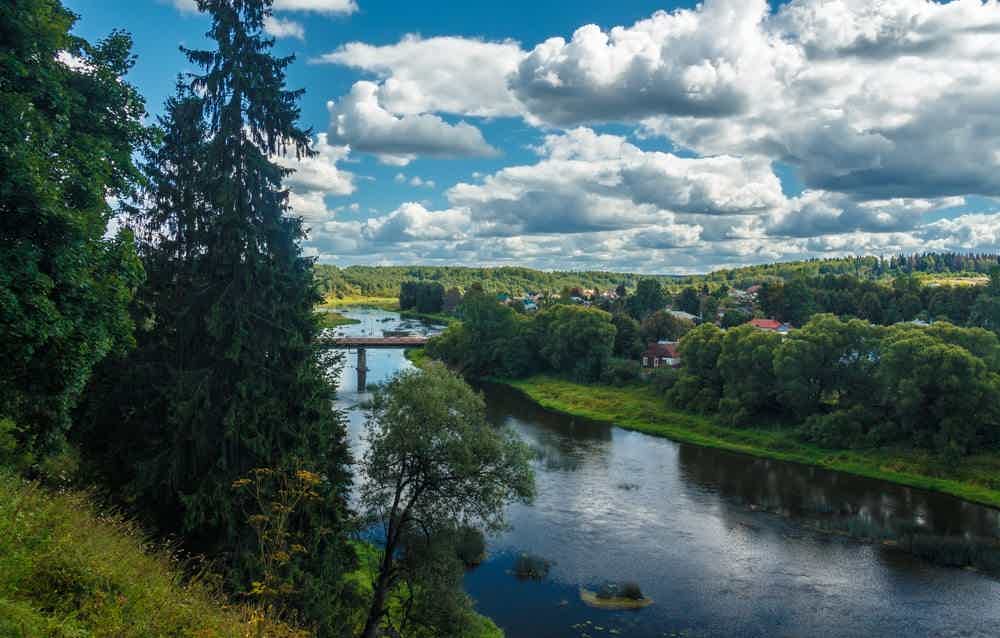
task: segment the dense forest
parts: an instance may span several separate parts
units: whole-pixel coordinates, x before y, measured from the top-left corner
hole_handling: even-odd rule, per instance
[[[732,287],[743,288],[763,282],[846,274],[860,280],[878,281],[905,275],[952,275],[957,276],[984,275],[1000,263],[1000,254],[926,253],[881,258],[872,256],[819,259],[759,265],[715,271],[704,275],[654,275],[600,271],[542,271],[519,267],[475,268],[453,266],[350,266],[342,268],[327,264],[316,264],[316,277],[322,292],[329,297],[364,296],[396,297],[405,281],[426,281],[439,283],[447,289],[454,287],[465,290],[476,284],[488,292],[518,295],[528,293],[556,293],[568,288],[612,290],[621,284],[632,290],[642,278],[654,279],[672,290],[688,285],[716,287],[724,283]]]

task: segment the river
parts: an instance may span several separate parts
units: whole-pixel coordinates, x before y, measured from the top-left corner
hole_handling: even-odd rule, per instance
[[[936,566],[896,549],[819,531],[821,526],[863,527],[907,521],[939,534],[995,538],[1000,537],[1000,512],[943,495],[802,465],[763,459],[685,444],[547,412],[506,387],[484,387],[490,421],[511,426],[539,453],[536,463],[537,497],[532,505],[513,505],[509,511],[510,530],[488,541],[488,559],[466,575],[465,583],[480,612],[492,618],[511,638],[718,636],[748,637],[875,636],[1000,636],[1000,580],[972,571]],[[633,580],[654,603],[642,610],[614,611],[590,608],[580,602],[580,588]],[[349,355],[343,368],[338,402],[348,418],[352,444],[359,453],[364,420],[355,379],[354,356]],[[398,314],[374,310],[353,310],[342,313],[363,322],[337,329],[344,334],[376,334],[399,326]],[[410,366],[400,350],[373,350],[368,352],[368,383],[377,383]],[[546,579],[522,582],[509,572],[521,552],[539,556],[553,563]]]

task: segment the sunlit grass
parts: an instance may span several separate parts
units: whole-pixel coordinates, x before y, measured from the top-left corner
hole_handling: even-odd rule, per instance
[[[88,497],[79,493],[52,493],[0,469],[0,636],[19,636],[149,638],[164,637],[239,638],[307,636],[284,625],[266,619],[249,608],[230,605],[200,578],[184,579],[181,565],[173,555],[153,547],[136,527],[120,517],[98,512]]]
[[[319,324],[321,328],[335,328],[344,325],[359,324],[360,320],[347,317],[335,311],[329,309],[325,309],[317,313]]]
[[[368,307],[381,309],[389,311],[399,311],[398,297],[366,296],[346,296],[340,297],[332,296],[328,296],[323,303],[323,307],[335,308],[348,307]]]
[[[822,448],[799,441],[792,430],[773,427],[735,428],[720,425],[711,417],[670,409],[662,396],[648,386],[615,387],[577,383],[550,376],[540,375],[524,379],[503,382],[518,389],[543,407],[571,415],[610,423],[624,428],[704,446],[813,465],[945,493],[993,506],[1000,506],[1000,454],[992,452],[966,457],[956,468],[923,451],[904,449],[840,450]]]

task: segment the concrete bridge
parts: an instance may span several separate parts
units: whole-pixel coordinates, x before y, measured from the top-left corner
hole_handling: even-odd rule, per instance
[[[366,356],[366,351],[371,348],[392,349],[402,349],[422,346],[427,343],[428,338],[424,336],[345,336],[343,337],[322,338],[317,341],[320,347],[357,351],[357,386],[359,391],[363,391],[366,386],[367,367]]]

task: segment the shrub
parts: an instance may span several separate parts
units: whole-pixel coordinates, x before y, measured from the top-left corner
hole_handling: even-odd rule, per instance
[[[668,368],[658,368],[651,371],[646,378],[648,382],[657,392],[664,393],[668,392],[676,383],[679,377],[679,373],[678,369],[666,367]]]
[[[484,560],[486,552],[486,545],[484,537],[480,530],[470,527],[463,527],[458,533],[455,548],[458,557],[466,567],[472,567],[478,565]]]
[[[624,582],[620,588],[620,596],[632,600],[640,600],[644,598],[643,594],[638,584],[634,582]]]
[[[629,385],[638,381],[641,377],[641,365],[636,361],[625,359],[611,359],[601,373],[601,382],[610,385],[619,387]]]
[[[545,559],[538,556],[525,553],[522,553],[516,558],[512,571],[514,575],[521,579],[542,580],[548,576],[552,563]]]

